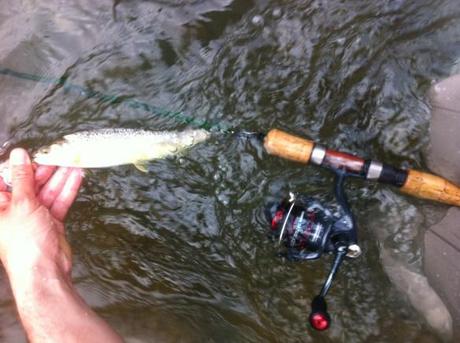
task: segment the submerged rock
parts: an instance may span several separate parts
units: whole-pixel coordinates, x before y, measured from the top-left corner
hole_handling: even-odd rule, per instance
[[[449,210],[443,219],[428,228],[424,238],[424,268],[429,282],[437,292],[448,308],[452,316],[454,325],[453,330],[454,339],[458,341],[460,337],[460,283],[460,268],[458,262],[460,258],[460,237],[459,233],[460,209],[454,207]],[[427,161],[430,169],[458,184],[460,183],[460,137],[457,132],[460,125],[460,73],[432,86],[429,95],[432,106],[432,112],[430,138],[430,145],[427,152]]]
[[[384,269],[391,281],[399,291],[406,295],[411,304],[425,319],[428,325],[440,336],[444,339],[449,340],[452,338],[452,318],[448,310],[439,296],[430,285],[426,277],[416,272],[410,270],[402,263],[393,257],[389,250],[381,249],[380,255]]]

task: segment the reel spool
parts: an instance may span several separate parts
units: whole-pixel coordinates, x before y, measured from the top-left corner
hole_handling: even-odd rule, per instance
[[[341,264],[346,257],[354,258],[360,256],[361,250],[357,244],[357,235],[355,222],[347,201],[343,188],[344,181],[347,174],[340,170],[335,170],[336,174],[335,187],[335,194],[339,207],[339,214],[334,214],[333,210],[323,205],[317,200],[303,195],[295,196],[290,192],[290,199],[285,199],[279,203],[269,205],[266,209],[266,216],[271,224],[271,234],[285,249],[283,255],[290,260],[297,261],[312,260],[320,258],[324,254],[331,254],[335,255],[330,271],[319,294],[312,300],[309,321],[311,326],[315,329],[321,331],[329,328],[331,321],[330,316],[327,311],[327,304],[325,298],[329,290]]]

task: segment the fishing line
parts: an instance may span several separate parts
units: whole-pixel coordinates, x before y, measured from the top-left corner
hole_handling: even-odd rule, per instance
[[[121,105],[130,109],[141,110],[160,117],[172,119],[178,123],[192,126],[204,129],[208,131],[216,131],[224,133],[234,133],[234,130],[229,126],[220,122],[213,122],[197,118],[180,111],[173,111],[157,106],[148,103],[137,99],[124,99],[120,96],[111,94],[106,94],[92,89],[68,82],[66,77],[57,78],[49,77],[23,72],[0,66],[0,75],[9,76],[18,79],[56,86],[62,86],[64,90],[86,97],[87,99],[94,98],[106,103],[113,103],[120,102]]]

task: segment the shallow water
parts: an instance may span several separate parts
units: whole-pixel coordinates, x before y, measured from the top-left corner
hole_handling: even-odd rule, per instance
[[[425,169],[422,152],[427,143],[429,109],[425,95],[432,82],[448,75],[460,57],[460,12],[457,0],[439,1],[427,0],[341,1],[335,0],[287,1],[199,0],[191,1],[31,1],[0,1],[0,67],[52,78],[64,78],[69,85],[33,81],[0,74],[0,138],[33,149],[76,130],[106,127],[124,127],[177,130],[187,126],[181,118],[188,116],[223,126],[261,132],[277,127],[308,137],[330,147],[399,165]],[[306,326],[310,299],[320,290],[331,258],[309,263],[292,263],[277,258],[275,248],[266,237],[267,224],[263,216],[263,204],[290,191],[304,192],[325,200],[330,198],[332,174],[314,167],[307,168],[266,155],[257,143],[228,136],[218,136],[177,158],[152,162],[146,175],[129,166],[90,172],[68,220],[69,238],[73,246],[75,283],[86,300],[127,338],[148,342],[437,342],[437,338],[385,274],[378,251],[385,248],[412,270],[421,271],[421,233],[427,222],[425,202],[404,196],[387,187],[355,181],[349,183],[348,194],[357,218],[363,257],[345,263],[327,299],[334,323],[327,333],[315,333]],[[0,339],[4,342],[20,342],[25,340],[14,314],[12,299],[2,275],[0,314]],[[180,117],[160,116],[144,106],[130,106],[134,100],[181,113]],[[117,96],[109,101],[101,96],[89,97],[87,90]],[[436,210],[441,206],[429,205],[427,209]]]

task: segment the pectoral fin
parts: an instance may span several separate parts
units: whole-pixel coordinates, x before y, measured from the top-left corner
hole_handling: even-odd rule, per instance
[[[134,163],[134,166],[140,171],[146,173],[148,173],[148,163],[145,161],[138,161]]]

